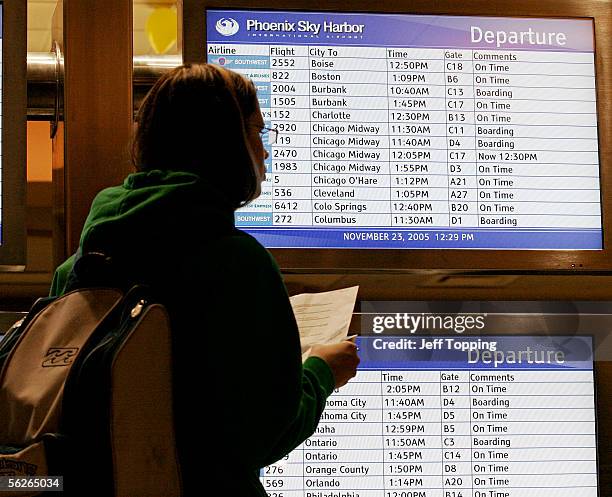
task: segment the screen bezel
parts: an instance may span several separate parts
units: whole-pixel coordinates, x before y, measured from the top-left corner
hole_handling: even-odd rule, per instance
[[[26,181],[27,80],[27,61],[26,0],[2,0],[0,4],[2,8],[2,171],[2,240],[0,246],[0,271],[21,271],[25,269],[26,257],[26,227],[25,223]]]
[[[606,75],[605,62],[612,62],[611,48],[603,42],[595,48],[595,61],[600,169],[603,246],[603,250],[537,250],[379,249],[319,249],[297,248],[270,249],[284,272],[424,271],[429,270],[460,271],[526,271],[551,272],[564,271],[583,272],[612,270],[612,200],[607,200],[612,194],[612,157],[610,139],[612,104],[612,89]],[[406,14],[461,15],[590,19],[594,21],[595,39],[606,40],[612,27],[612,16],[604,0],[588,0],[579,3],[566,0],[537,2],[519,1],[508,4],[500,0],[473,0],[460,3],[446,0],[434,3],[418,0],[407,5],[399,0],[393,0],[371,7],[371,3],[363,0],[343,1],[334,0],[330,2],[294,0],[260,2],[254,9],[252,2],[241,0],[183,0],[183,57],[186,62],[206,62],[206,9],[283,10],[369,12]]]

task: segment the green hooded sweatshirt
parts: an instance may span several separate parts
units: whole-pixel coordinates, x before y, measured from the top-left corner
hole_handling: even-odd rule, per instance
[[[312,434],[334,385],[333,373],[321,358],[310,358],[302,365],[297,327],[280,271],[269,252],[252,237],[234,228],[233,209],[196,174],[173,171],[150,171],[129,175],[122,185],[102,190],[95,199],[81,235],[80,246],[82,252],[101,251],[113,258],[128,282],[150,284],[160,295],[170,314],[173,332],[173,368],[175,421],[178,451],[186,496],[202,495],[234,497],[267,495],[258,478],[259,469],[280,459]],[[55,270],[51,295],[63,294],[74,256]]]

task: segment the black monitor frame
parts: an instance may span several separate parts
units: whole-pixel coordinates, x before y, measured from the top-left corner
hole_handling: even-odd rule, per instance
[[[425,0],[402,1],[396,0],[373,4],[367,0],[264,0],[257,3],[245,0],[183,0],[183,57],[185,62],[206,62],[206,28],[205,17],[207,9],[236,9],[370,12],[414,14],[430,14],[567,18],[589,18],[594,20],[596,45],[595,60],[596,69],[603,242],[603,250],[483,250],[423,249],[270,249],[285,272],[367,272],[440,270],[446,272],[456,271],[537,272],[566,272],[587,273],[612,271],[612,73],[612,46],[609,42],[612,32],[612,10],[606,0],[544,0],[537,2],[529,0],[517,0],[509,3],[504,0],[469,0],[458,2],[451,0],[432,2]]]
[[[1,0],[2,10],[2,151],[1,155],[2,173],[2,220],[0,254],[0,271],[24,271],[26,260],[26,227],[25,223],[26,183],[27,80],[27,37],[26,0]]]

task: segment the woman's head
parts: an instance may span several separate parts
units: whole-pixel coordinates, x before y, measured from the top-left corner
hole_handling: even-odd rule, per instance
[[[212,186],[222,192],[236,208],[257,197],[260,191],[260,184],[265,176],[263,162],[265,154],[259,136],[263,123],[254,86],[251,81],[234,72],[209,64],[186,64],[172,70],[157,81],[144,100],[137,115],[137,125],[133,146],[133,161],[136,168],[142,171],[155,169],[188,171],[196,173]]]

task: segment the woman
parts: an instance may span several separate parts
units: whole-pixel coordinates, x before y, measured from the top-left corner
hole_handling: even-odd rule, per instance
[[[111,257],[123,281],[149,284],[160,293],[172,319],[177,444],[186,495],[235,496],[266,496],[258,478],[259,469],[280,459],[313,433],[328,396],[354,376],[358,361],[354,343],[314,347],[310,358],[302,365],[297,327],[279,269],[268,251],[250,236],[234,228],[234,211],[259,196],[265,173],[266,152],[261,139],[264,125],[253,83],[235,73],[214,65],[183,65],[162,77],[147,95],[138,113],[133,156],[137,173],[128,176],[122,185],[104,190],[94,200],[80,239],[80,252],[101,251]],[[56,270],[51,294],[62,295],[73,263],[72,257]]]

